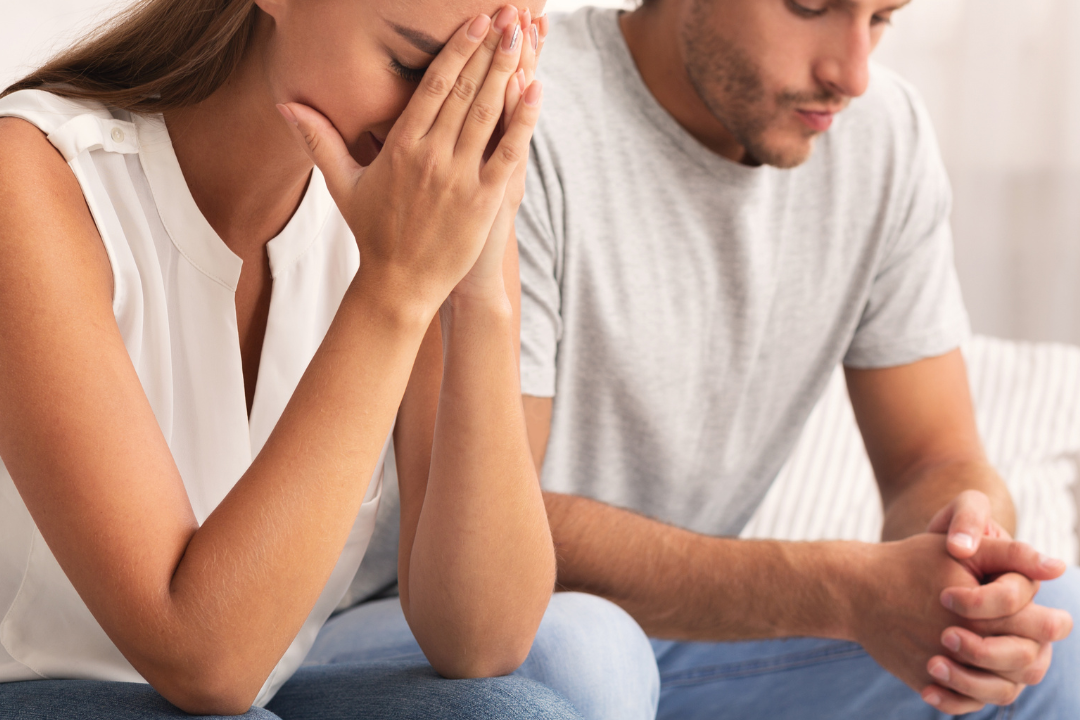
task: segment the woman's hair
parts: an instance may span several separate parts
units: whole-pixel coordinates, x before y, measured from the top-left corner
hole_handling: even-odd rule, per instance
[[[56,56],[39,69],[4,90],[0,97],[25,89],[42,89],[64,97],[97,100],[107,105],[138,113],[159,113],[193,105],[207,98],[226,81],[239,62],[251,36],[257,11],[253,0],[141,0],[94,31],[79,43]]]

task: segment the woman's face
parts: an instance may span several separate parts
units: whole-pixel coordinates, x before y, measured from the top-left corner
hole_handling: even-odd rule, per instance
[[[359,162],[366,165],[377,155],[377,149],[410,99],[425,71],[439,49],[463,24],[481,13],[494,16],[508,0],[258,0],[257,4],[270,17],[261,19],[271,25],[265,50],[268,81],[275,102],[302,102],[323,113],[337,128]],[[513,6],[539,17],[546,0],[514,0]]]

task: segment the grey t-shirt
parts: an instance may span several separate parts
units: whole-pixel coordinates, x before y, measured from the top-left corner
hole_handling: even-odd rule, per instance
[[[952,259],[949,187],[929,119],[911,88],[883,68],[874,67],[869,91],[840,116],[805,165],[792,170],[742,167],[710,152],[678,125],[646,89],[623,39],[614,10],[584,9],[555,25],[538,72],[545,85],[545,103],[534,141],[525,200],[517,220],[522,276],[522,392],[555,399],[551,434],[542,479],[545,489],[584,495],[705,533],[734,536],[749,519],[783,464],[836,364],[868,368],[896,366],[946,353],[961,344],[969,329]]]

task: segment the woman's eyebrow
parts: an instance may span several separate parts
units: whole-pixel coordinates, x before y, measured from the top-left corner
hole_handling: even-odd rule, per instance
[[[396,32],[417,48],[426,54],[434,56],[438,55],[444,47],[446,43],[438,40],[423,32],[398,25],[394,23],[389,23]]]

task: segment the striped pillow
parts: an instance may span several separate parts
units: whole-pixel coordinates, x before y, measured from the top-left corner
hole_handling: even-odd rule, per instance
[[[1076,563],[1078,559],[1076,483],[1080,464],[1080,348],[1064,345],[1020,343],[976,336],[964,347],[979,427],[991,462],[999,469],[1015,499],[1018,516],[1017,537],[1034,545],[1039,551]],[[838,368],[808,421],[799,442],[763,502],[742,533],[742,537],[799,540],[827,539],[878,540],[883,516],[873,475],[848,399],[842,370]]]

